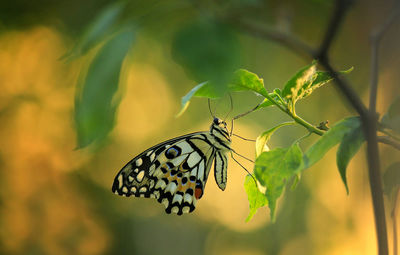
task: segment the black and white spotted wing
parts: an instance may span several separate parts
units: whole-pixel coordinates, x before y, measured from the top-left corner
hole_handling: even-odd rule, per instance
[[[226,129],[226,124],[218,119],[215,119],[211,127],[209,132],[198,132],[186,135],[169,140],[155,146],[145,151],[126,164],[120,171],[115,178],[112,187],[112,191],[117,194],[122,196],[151,197],[156,199],[165,206],[167,213],[175,213],[179,215],[191,212],[195,209],[196,203],[203,195],[205,186],[213,162],[214,160],[214,171],[215,179],[220,189],[224,190],[226,186],[227,176],[227,158],[226,153],[230,151],[230,139],[229,134]]]

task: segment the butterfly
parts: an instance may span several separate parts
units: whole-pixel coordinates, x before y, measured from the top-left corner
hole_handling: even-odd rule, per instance
[[[127,163],[119,172],[116,176],[112,185],[112,192],[119,195],[128,197],[131,196],[139,197],[154,198],[160,203],[164,205],[166,213],[174,213],[179,215],[192,212],[195,208],[197,201],[203,196],[205,187],[213,162],[214,162],[214,175],[217,185],[221,190],[225,190],[227,181],[227,154],[232,151],[231,146],[231,136],[228,131],[226,122],[218,118],[214,117],[209,131],[191,133],[165,141],[146,150]]]

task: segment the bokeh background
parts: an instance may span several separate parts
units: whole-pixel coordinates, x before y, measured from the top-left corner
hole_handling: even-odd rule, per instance
[[[364,147],[351,162],[348,171],[350,193],[348,197],[336,167],[334,148],[322,160],[304,173],[297,188],[286,192],[279,201],[276,222],[271,224],[268,208],[260,209],[251,222],[245,222],[249,209],[243,184],[246,173],[234,161],[229,162],[227,190],[223,192],[218,189],[211,175],[203,197],[192,214],[181,216],[165,214],[163,207],[152,199],[123,198],[110,192],[113,178],[122,166],[134,156],[152,145],[172,137],[196,131],[207,130],[211,121],[206,99],[193,99],[186,113],[175,119],[180,107],[180,98],[198,83],[174,57],[171,50],[176,33],[188,22],[209,17],[230,9],[260,25],[289,31],[311,45],[318,46],[334,6],[333,1],[308,0],[304,1],[177,1],[130,1],[134,7],[133,17],[147,14],[146,25],[137,31],[134,43],[124,63],[119,91],[121,98],[113,131],[101,145],[77,150],[76,133],[74,121],[74,99],[81,75],[96,52],[96,47],[76,58],[68,61],[59,59],[72,49],[96,17],[115,1],[101,0],[96,1],[2,0],[0,6],[0,254],[230,254],[234,255],[285,254],[376,254],[376,243]],[[367,1],[355,1],[334,44],[331,54],[334,65],[340,69],[355,68],[347,77],[364,101],[368,100],[370,50],[368,40],[371,29],[385,18],[392,7],[393,1]],[[242,31],[234,30],[239,43],[234,53],[240,55],[239,66],[256,73],[263,78],[268,91],[281,86],[299,69],[312,60],[302,58],[278,44],[253,37]],[[396,95],[400,95],[400,49],[400,19],[389,30],[381,45],[378,111],[384,113]],[[314,125],[328,119],[332,123],[355,113],[331,83],[320,89],[310,97],[298,104],[298,113]],[[289,118],[271,107],[246,116],[235,123],[235,134],[254,139],[262,132]],[[303,127],[284,127],[272,137],[269,147],[285,147],[307,132]],[[251,109],[259,99],[252,93],[233,94],[234,108],[232,115]],[[254,157],[254,143],[234,139],[233,149],[248,157]],[[381,144],[382,168],[388,166],[400,154]],[[217,115],[224,116],[229,110],[229,100],[224,98],[213,103]],[[317,138],[312,136],[301,144],[305,150]],[[185,4],[185,11],[174,11],[173,6]],[[251,171],[252,164],[241,161]],[[389,227],[389,240],[392,241],[392,231]]]

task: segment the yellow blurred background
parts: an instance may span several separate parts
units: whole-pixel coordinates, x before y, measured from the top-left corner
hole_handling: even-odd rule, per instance
[[[184,216],[166,215],[162,206],[152,199],[119,197],[110,192],[113,178],[123,165],[133,157],[152,145],[175,136],[208,129],[211,119],[205,99],[194,99],[186,113],[181,118],[174,118],[180,107],[180,98],[196,85],[172,59],[166,45],[148,35],[139,36],[123,71],[122,100],[118,110],[116,124],[106,143],[98,149],[76,149],[76,137],[73,117],[75,92],[80,72],[85,66],[90,55],[68,62],[58,60],[73,46],[73,36],[65,32],[61,19],[29,26],[9,27],[4,22],[0,35],[0,170],[0,254],[222,254],[245,255],[274,254],[376,254],[375,229],[363,147],[349,165],[348,176],[350,195],[347,196],[335,164],[335,150],[331,150],[321,161],[304,173],[297,189],[287,191],[279,201],[276,222],[271,224],[268,208],[262,208],[249,223],[245,222],[249,209],[243,184],[246,173],[233,161],[229,161],[227,189],[222,193],[210,176],[204,195],[193,213]],[[367,20],[365,15],[373,13],[371,1],[354,7],[335,45],[333,59],[344,69],[354,65],[355,71],[349,77],[364,100],[368,99],[368,28],[361,25],[367,21],[370,27],[384,16],[387,6],[379,7],[380,13]],[[282,86],[287,79],[307,63],[279,46],[243,35],[240,40],[245,46],[243,67],[262,76],[268,89]],[[378,111],[385,112],[393,98],[398,94],[400,77],[397,69],[400,57],[398,32],[400,22],[396,22],[383,46]],[[312,123],[328,119],[333,123],[353,113],[332,84],[319,90],[299,106],[299,113]],[[244,137],[255,139],[261,132],[288,118],[272,108],[254,113],[236,122],[234,131]],[[285,127],[272,138],[270,147],[284,147],[307,131],[300,127]],[[234,95],[234,113],[244,112],[254,106],[255,95],[243,93]],[[232,144],[236,151],[250,158],[254,158],[254,143],[235,139]],[[382,145],[381,150],[383,168],[391,163],[398,154]],[[223,98],[217,113],[223,115],[229,110]],[[311,137],[302,145],[305,150],[316,138]],[[307,38],[313,41],[310,30],[302,28]],[[244,165],[251,170],[253,166],[244,160]],[[392,242],[392,231],[389,226],[389,241]]]

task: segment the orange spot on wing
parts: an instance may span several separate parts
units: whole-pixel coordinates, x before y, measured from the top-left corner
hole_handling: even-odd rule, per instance
[[[195,189],[195,197],[196,199],[200,199],[203,194],[203,190],[202,189],[198,187],[198,188]]]

